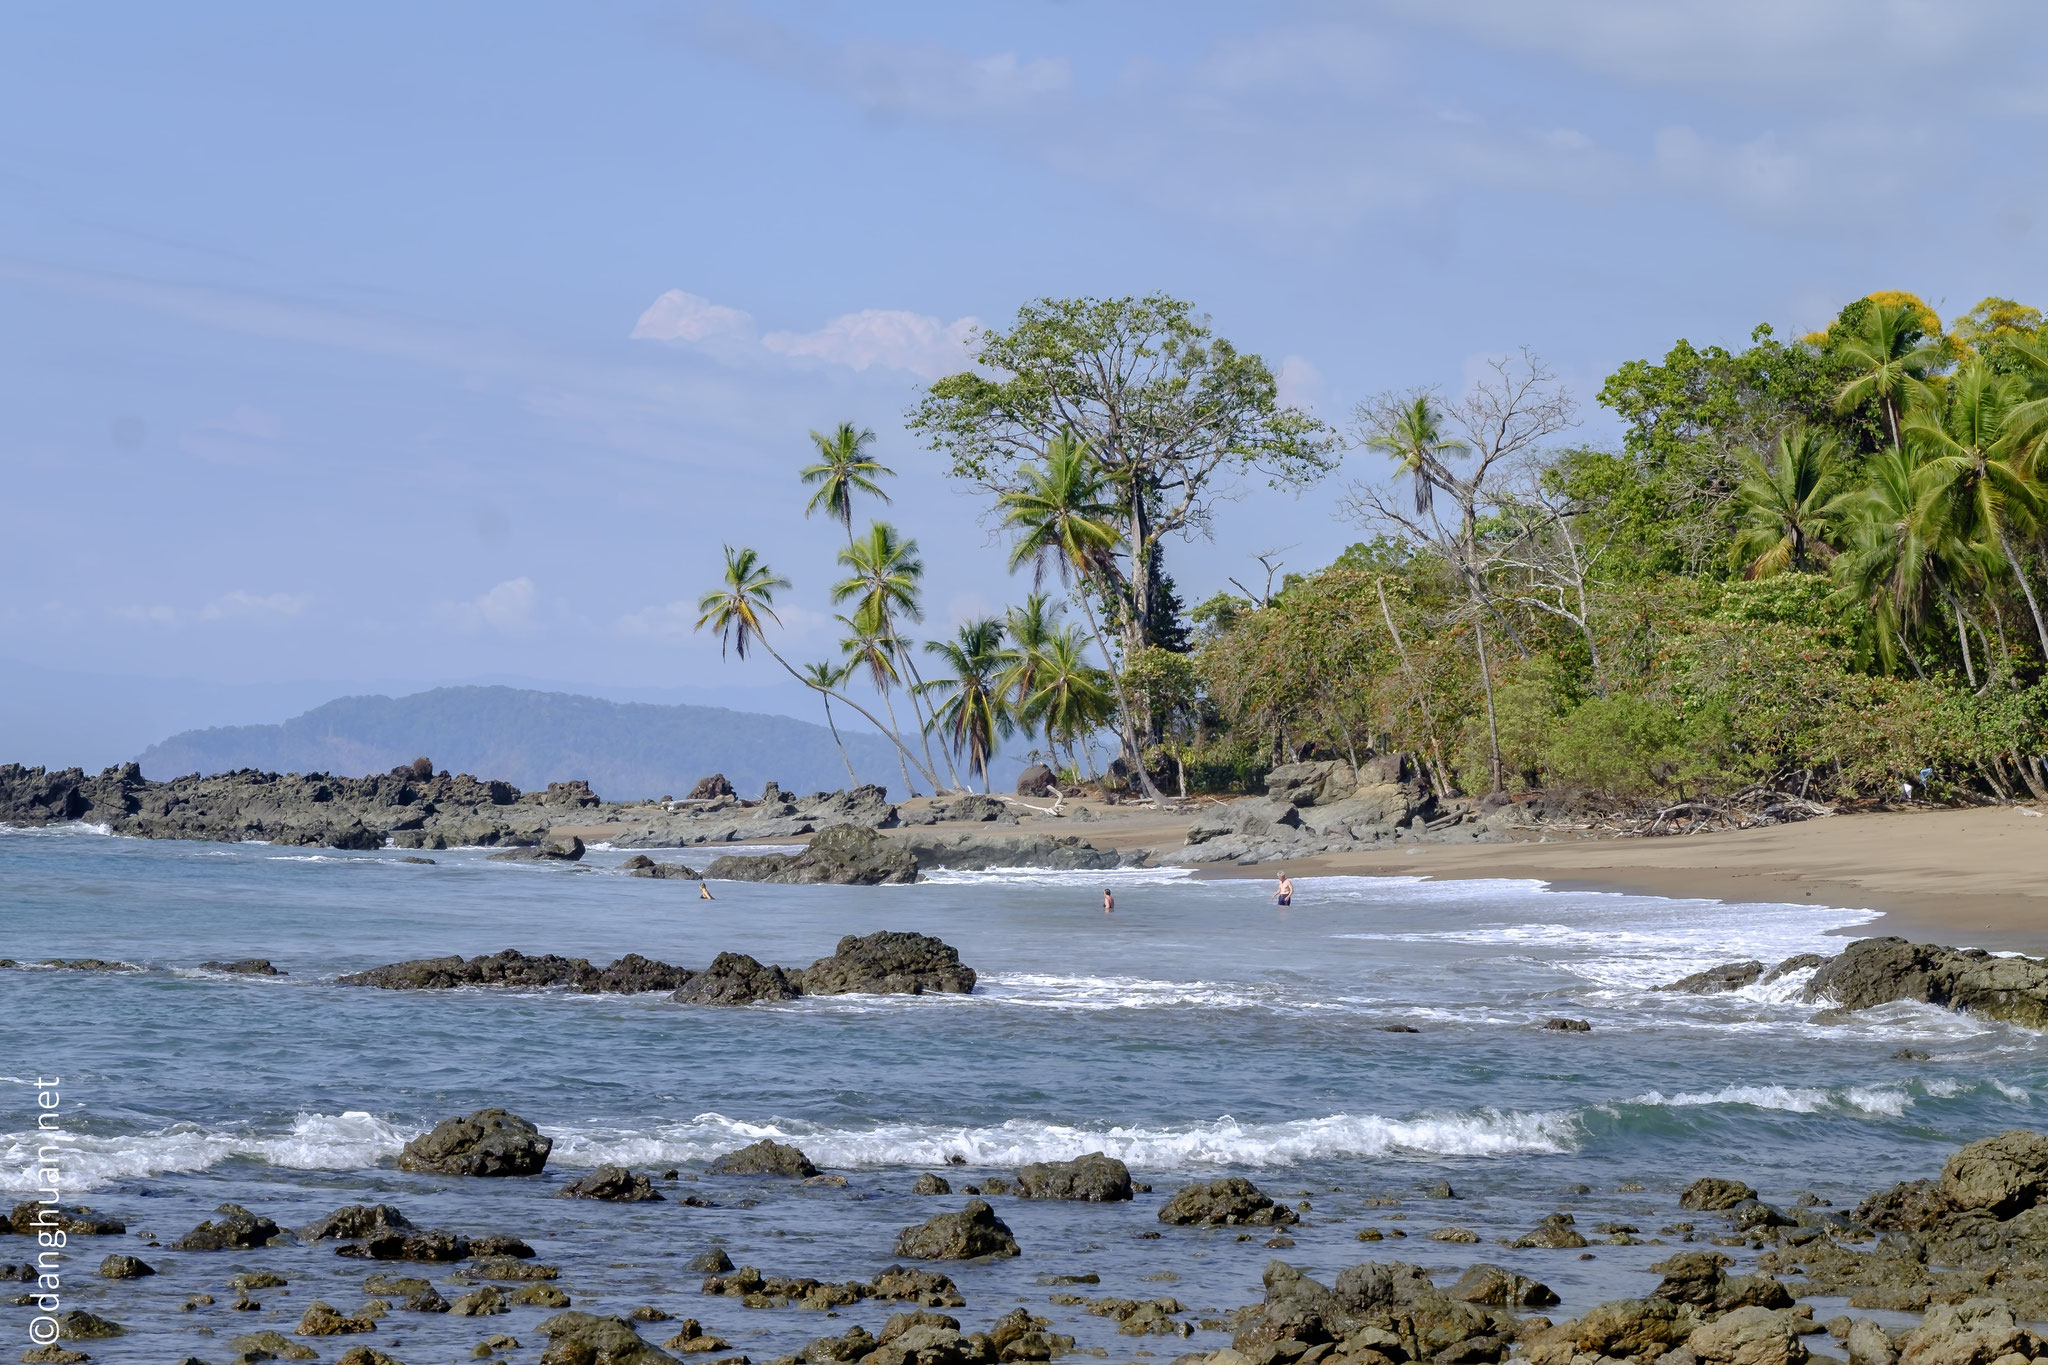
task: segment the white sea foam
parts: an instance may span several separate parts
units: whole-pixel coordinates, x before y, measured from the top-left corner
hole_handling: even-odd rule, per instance
[[[203,1170],[235,1158],[253,1159],[289,1169],[346,1170],[370,1166],[395,1154],[420,1129],[407,1130],[366,1112],[350,1111],[337,1115],[303,1114],[283,1133],[212,1129],[180,1123],[153,1132],[119,1136],[64,1134],[55,1137],[67,1190],[87,1190],[118,1180]],[[0,1190],[25,1191],[37,1187],[32,1168],[38,1146],[51,1142],[53,1134],[33,1130],[0,1135]]]
[[[1896,1118],[1914,1103],[1911,1095],[1899,1088],[1853,1086],[1836,1089],[1785,1086],[1780,1084],[1743,1084],[1722,1087],[1711,1091],[1683,1092],[1667,1095],[1656,1089],[1635,1097],[1634,1104],[1674,1108],[1728,1105],[1802,1114],[1849,1111]]]
[[[1989,1083],[2008,1099],[2023,1102],[2030,1102],[2031,1096],[2029,1092],[2020,1087],[2011,1085],[2005,1081],[1995,1078],[1991,1078]]]
[[[972,871],[935,868],[922,874],[923,883],[939,885],[1021,885],[1049,887],[1159,885],[1181,882],[1193,876],[1196,869],[1180,867],[1061,870],[1021,867]]]
[[[1209,1166],[1273,1167],[1320,1159],[1412,1153],[1475,1156],[1569,1153],[1578,1149],[1579,1127],[1570,1112],[1480,1111],[1394,1119],[1375,1114],[1347,1114],[1271,1123],[1242,1123],[1228,1116],[1186,1127],[1084,1126],[1021,1119],[983,1127],[899,1123],[854,1130],[784,1120],[740,1121],[711,1112],[646,1131],[570,1130],[557,1134],[553,1158],[569,1165],[677,1163],[705,1159],[764,1137],[796,1142],[819,1164],[845,1168],[945,1165],[956,1155],[972,1166],[1013,1166],[1035,1161],[1062,1160],[1099,1150],[1144,1170],[1170,1170]]]

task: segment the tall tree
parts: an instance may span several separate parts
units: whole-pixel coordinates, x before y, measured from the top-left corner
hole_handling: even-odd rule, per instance
[[[1079,754],[1085,751],[1087,737],[1117,712],[1109,675],[1088,662],[1085,644],[1076,628],[1060,628],[1042,647],[1034,678],[1035,687],[1020,710],[1020,717],[1043,728],[1050,749],[1065,741],[1070,764],[1079,770]]]
[[[919,691],[938,700],[933,706],[931,722],[964,757],[971,772],[980,772],[985,792],[990,790],[989,761],[997,744],[1013,730],[1012,714],[1003,687],[1003,624],[992,617],[963,623],[953,641],[926,641],[924,649],[942,661],[950,672],[920,684]]]
[[[860,627],[884,641],[908,677],[910,699],[921,737],[928,735],[915,663],[898,623],[923,620],[921,593],[925,567],[915,539],[903,537],[888,522],[874,522],[866,535],[852,542],[837,558],[850,575],[832,588],[835,604],[856,603],[851,616]],[[936,771],[927,738],[923,738],[927,771]],[[953,773],[956,788],[961,785]]]
[[[877,481],[878,476],[893,476],[893,470],[882,465],[866,452],[875,437],[873,430],[858,429],[850,422],[841,422],[829,436],[814,429],[809,434],[819,459],[799,471],[803,484],[817,488],[805,510],[807,517],[822,511],[841,522],[850,547],[853,542],[853,501],[855,493],[866,494],[886,503],[892,501]]]
[[[826,661],[804,664],[799,671],[807,684],[820,693],[829,727],[849,775],[849,789],[860,784],[842,738],[837,730],[831,704],[832,695],[851,675],[855,666],[851,661],[836,665]]]
[[[1042,456],[1014,472],[1018,485],[1000,493],[1001,528],[1013,536],[1009,568],[1014,573],[1029,563],[1039,583],[1049,568],[1067,585],[1079,582],[1078,599],[1106,663],[1113,663],[1113,654],[1090,597],[1104,587],[1115,570],[1115,552],[1121,537],[1112,519],[1117,509],[1106,497],[1104,476],[1088,447],[1068,433],[1053,437]],[[1163,799],[1143,763],[1132,705],[1119,671],[1112,666],[1110,673],[1116,692],[1126,757],[1149,799]]]
[[[1335,465],[1333,433],[1308,413],[1280,401],[1276,376],[1260,357],[1239,352],[1185,302],[1157,293],[1142,299],[1044,299],[1021,308],[1011,329],[979,333],[978,370],[941,378],[908,416],[909,426],[952,460],[951,473],[1000,497],[1023,486],[1020,475],[1066,435],[1088,446],[1112,494],[1122,526],[1122,558],[1107,557],[1098,568],[1103,588],[1114,598],[1127,652],[1158,642],[1150,637],[1158,578],[1150,571],[1166,535],[1203,534],[1217,498],[1231,495],[1241,477],[1254,474],[1292,486],[1320,477]]]
[[[1836,391],[1836,410],[1845,411],[1873,402],[1879,406],[1893,447],[1901,446],[1906,406],[1923,396],[1927,380],[1946,357],[1938,343],[1927,338],[1924,312],[1910,303],[1868,302],[1849,319],[1846,331],[1835,344],[1834,352],[1854,373]]]

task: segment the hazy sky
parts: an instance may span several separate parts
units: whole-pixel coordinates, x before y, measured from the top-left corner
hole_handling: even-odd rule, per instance
[[[690,625],[727,539],[758,545],[791,578],[790,649],[823,656],[833,530],[800,517],[807,428],[861,421],[900,476],[893,516],[928,552],[936,624],[1018,593],[965,497],[900,427],[921,383],[962,364],[961,335],[1039,295],[1175,292],[1282,371],[1287,392],[1335,422],[1371,392],[1433,381],[1455,389],[1485,355],[1530,344],[1586,399],[1589,438],[1612,436],[1591,395],[1615,364],[1689,339],[1738,345],[1759,320],[1802,331],[1869,289],[1912,288],[1949,315],[1992,293],[2044,302],[2048,13],[2036,4],[1828,0],[1381,0],[1377,3],[493,4],[8,5],[0,28],[0,455],[8,528],[0,654],[78,669],[246,681],[528,674],[598,686],[743,680]],[[1169,564],[1194,602],[1271,546],[1306,569],[1357,537],[1329,514],[1341,478],[1377,472],[1359,455],[1337,481],[1298,500],[1260,493],[1224,510],[1215,542],[1171,548]]]

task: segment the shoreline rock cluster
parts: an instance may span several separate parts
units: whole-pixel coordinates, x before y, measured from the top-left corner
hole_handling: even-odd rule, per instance
[[[792,1000],[804,995],[973,993],[978,973],[961,962],[958,951],[935,937],[916,933],[880,931],[863,936],[844,935],[831,955],[796,970],[763,964],[747,954],[722,952],[701,972],[630,954],[600,969],[583,958],[552,955],[529,956],[513,950],[465,959],[458,956],[393,963],[337,978],[337,984],[395,990],[443,990],[471,987],[526,989],[565,988],[580,994],[666,992],[678,1003],[720,1005]]]
[[[1774,982],[1802,969],[1814,972],[1800,991],[1803,1002],[1831,1006],[1815,1016],[1815,1023],[1836,1023],[1856,1012],[1902,1001],[1929,1004],[2031,1029],[2048,1029],[2048,961],[2020,956],[1995,955],[1981,949],[1959,949],[1910,942],[1894,936],[1851,941],[1839,955],[1800,954],[1766,971],[1761,961],[1749,960],[1720,964],[1658,988],[1672,993],[1715,994]]]

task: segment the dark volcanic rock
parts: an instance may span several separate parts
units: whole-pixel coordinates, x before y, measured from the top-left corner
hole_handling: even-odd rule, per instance
[[[239,1205],[223,1204],[216,1212],[223,1216],[217,1221],[202,1221],[184,1236],[169,1244],[174,1250],[214,1251],[263,1247],[279,1236],[281,1229],[269,1218],[253,1214]]]
[[[1016,1195],[1025,1199],[1052,1199],[1097,1202],[1125,1201],[1134,1198],[1129,1170],[1123,1161],[1093,1151],[1071,1161],[1030,1164],[1019,1170]]]
[[[1831,959],[1821,954],[1807,953],[1795,955],[1780,962],[1763,977],[1764,984],[1770,984],[1796,971],[1824,966]]]
[[[973,1199],[959,1212],[938,1215],[917,1226],[904,1229],[897,1238],[894,1254],[913,1259],[968,1259],[983,1256],[1011,1257],[1020,1254],[1018,1245],[1010,1231],[984,1200]]]
[[[1590,1021],[1563,1017],[1556,1017],[1546,1021],[1540,1026],[1547,1030],[1565,1032],[1591,1032]]]
[[[1859,1010],[1903,999],[1929,1003],[2027,1027],[2048,1029],[2048,962],[2024,957],[1996,957],[1980,949],[1959,950],[1933,945],[1916,945],[1895,937],[1858,940],[1819,969],[1805,989],[1805,1000],[1833,1003],[1846,1010]]]
[[[817,960],[801,975],[804,994],[825,995],[852,993],[893,994],[917,994],[927,991],[962,994],[971,993],[978,977],[973,969],[962,965],[957,951],[939,939],[922,934],[884,931],[862,936],[847,935],[840,940],[833,956]]]
[[[231,974],[278,976],[288,974],[276,968],[267,958],[247,958],[230,961],[210,961],[199,964],[201,969]]]
[[[697,781],[688,794],[688,800],[707,800],[719,798],[732,798],[737,794],[729,781],[722,773],[715,773]]]
[[[671,998],[680,1003],[710,1005],[743,1005],[760,1001],[785,1001],[797,998],[802,992],[800,976],[793,976],[778,966],[767,966],[748,955],[723,951],[709,967],[672,993]]]
[[[469,1258],[473,1249],[468,1239],[460,1234],[443,1229],[395,1230],[344,1243],[336,1248],[336,1254],[343,1257],[385,1261],[409,1261],[433,1264],[459,1261]]]
[[[584,1198],[616,1202],[657,1202],[663,1200],[663,1195],[654,1189],[648,1177],[616,1165],[604,1164],[561,1189],[558,1197]]]
[[[819,1174],[818,1169],[802,1151],[793,1146],[764,1138],[752,1144],[717,1157],[707,1167],[707,1173],[718,1175],[770,1175],[795,1178],[807,1178]]]
[[[719,857],[705,871],[706,878],[741,881],[801,884],[869,885],[909,883],[917,878],[917,860],[906,848],[868,827],[844,823],[820,830],[802,853]]]
[[[559,1313],[543,1321],[538,1329],[551,1340],[540,1358],[541,1365],[660,1365],[677,1359],[640,1338],[632,1322],[622,1317],[595,1315],[575,1310]]]
[[[1688,1303],[1708,1313],[1721,1313],[1744,1307],[1779,1309],[1792,1307],[1794,1300],[1787,1288],[1769,1275],[1729,1276],[1724,1269],[1730,1258],[1715,1252],[1681,1252],[1649,1268],[1666,1276],[1653,1292],[1655,1296],[1676,1303]]]
[[[40,1201],[30,1200],[14,1205],[3,1228],[22,1236],[33,1236],[42,1231],[53,1229],[64,1232],[67,1236],[118,1235],[126,1232],[126,1226],[121,1220],[102,1215],[83,1207],[66,1205],[44,1205]]]
[[[1509,1308],[1541,1308],[1559,1303],[1559,1296],[1547,1286],[1497,1266],[1482,1263],[1471,1266],[1447,1292],[1451,1297],[1489,1306]]]
[[[689,969],[646,958],[636,953],[629,953],[600,970],[595,976],[594,989],[603,993],[645,993],[673,991],[686,985],[698,974]]]
[[[916,833],[901,839],[920,867],[970,871],[1004,868],[1036,868],[1052,870],[1106,870],[1122,864],[1117,851],[1092,845],[1079,836],[1030,833],[1008,835],[973,833],[930,834]]]
[[[398,1161],[399,1169],[412,1172],[467,1176],[518,1176],[538,1174],[544,1167],[553,1143],[531,1123],[498,1107],[440,1121],[432,1131],[405,1144]]]
[[[383,1204],[371,1206],[353,1204],[338,1209],[301,1229],[300,1236],[304,1241],[354,1240],[389,1232],[412,1230],[414,1225],[395,1207]]]
[[[1693,1182],[1682,1191],[1679,1202],[1681,1208],[1696,1211],[1723,1211],[1756,1197],[1756,1190],[1739,1181],[1710,1177],[1703,1177]]]
[[[1268,1226],[1294,1224],[1299,1220],[1294,1211],[1278,1205],[1249,1181],[1239,1177],[1226,1177],[1215,1181],[1193,1183],[1176,1192],[1157,1213],[1158,1221],[1176,1225],[1249,1225]]]
[[[630,876],[659,879],[697,880],[701,877],[699,872],[682,863],[658,863],[645,855],[636,855],[620,865],[620,870]]]
[[[571,862],[580,861],[585,853],[585,846],[580,838],[573,835],[561,840],[549,839],[536,845],[517,847],[489,856],[492,861],[558,861]]]
[[[913,1184],[912,1193],[921,1196],[932,1196],[949,1194],[953,1192],[950,1182],[943,1177],[930,1173],[924,1173],[919,1175]]]
[[[1015,787],[1015,793],[1020,796],[1035,797],[1053,796],[1055,789],[1055,775],[1050,767],[1041,762],[1027,765],[1020,774]]]
[[[1517,1327],[1511,1312],[1444,1294],[1419,1267],[1404,1263],[1366,1263],[1345,1269],[1330,1288],[1283,1262],[1271,1261],[1264,1274],[1265,1302],[1235,1318],[1235,1350],[1250,1359],[1291,1360],[1332,1343],[1355,1343],[1363,1352],[1349,1359],[1460,1362],[1500,1361],[1514,1341]]]
[[[133,1279],[155,1275],[157,1270],[135,1256],[117,1253],[105,1257],[96,1272],[100,1277],[111,1279]]]
[[[527,989],[566,988],[584,993],[672,991],[688,983],[696,973],[632,953],[599,970],[586,959],[547,954],[532,956],[510,949],[495,954],[464,959],[458,956],[398,962],[337,978],[337,984],[397,990],[434,990],[467,987],[497,987]]]
[[[1699,994],[1716,993],[1739,989],[1757,982],[1764,975],[1764,964],[1756,959],[1722,964],[1685,977],[1658,988],[1659,990]]]

